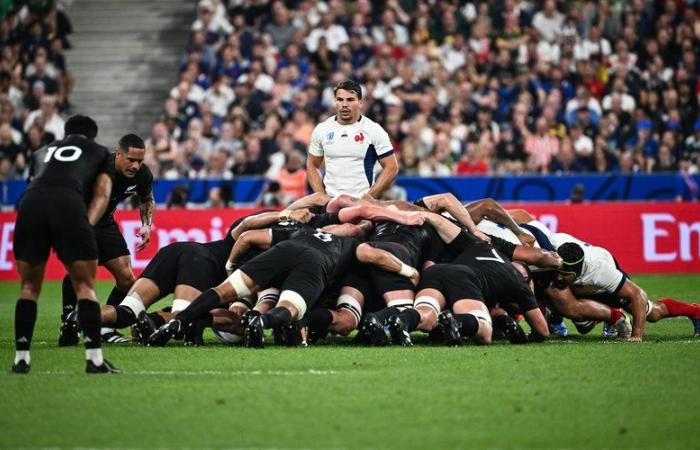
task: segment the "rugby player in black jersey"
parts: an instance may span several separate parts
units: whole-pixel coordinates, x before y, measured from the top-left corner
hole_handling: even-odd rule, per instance
[[[233,259],[247,250],[247,245],[271,248],[235,270],[225,281],[215,288],[205,292],[186,309],[177,315],[174,320],[159,328],[149,339],[150,345],[163,345],[175,334],[221,304],[245,297],[264,288],[275,286],[281,290],[277,306],[264,314],[253,317],[246,328],[245,345],[251,347],[261,347],[263,343],[262,329],[267,328],[282,328],[303,317],[307,309],[315,303],[323,290],[347,270],[348,266],[356,260],[377,265],[385,270],[405,273],[417,282],[417,272],[412,268],[405,270],[405,265],[389,253],[369,246],[348,235],[365,234],[360,227],[348,223],[340,225],[329,225],[320,230],[309,227],[261,230],[251,233],[252,238],[241,238],[234,246],[232,253]],[[407,223],[422,223],[422,218],[397,214],[396,218]],[[380,210],[373,210],[386,218],[391,214]],[[344,214],[341,210],[339,214],[343,219]]]
[[[407,309],[389,318],[387,324],[393,340],[402,345],[411,345],[410,332],[416,329],[431,331],[440,323],[443,333],[449,344],[458,345],[461,341],[461,336],[474,338],[479,343],[487,344],[491,342],[492,323],[488,308],[513,302],[520,310],[534,331],[532,337],[539,340],[549,335],[548,326],[537,304],[524,267],[515,268],[510,260],[516,260],[543,267],[559,268],[562,260],[553,252],[513,244],[495,237],[489,243],[477,238],[442,216],[432,213],[424,213],[427,222],[433,225],[454,255],[449,264],[437,264],[423,271],[418,289],[414,309]],[[446,306],[455,313],[440,313]]]
[[[41,290],[47,260],[52,247],[66,268],[73,284],[77,298],[79,321],[85,340],[87,373],[120,373],[102,355],[100,333],[100,307],[94,290],[98,252],[93,228],[107,208],[112,185],[108,172],[109,150],[94,142],[97,135],[97,125],[90,117],[73,115],[64,126],[66,137],[49,145],[42,161],[44,168],[28,187],[20,201],[14,236],[14,252],[21,281],[21,294],[15,309],[15,331],[16,353],[12,371],[16,373],[29,373],[31,361],[29,351],[36,319],[38,297]]]
[[[140,202],[140,215],[142,226],[137,235],[142,240],[136,248],[137,252],[143,250],[149,243],[155,208],[155,202],[152,191],[153,176],[150,170],[143,162],[145,155],[145,146],[143,141],[138,135],[128,134],[120,139],[116,151],[109,156],[108,173],[112,180],[112,192],[106,212],[94,227],[98,250],[98,265],[103,265],[114,277],[116,283],[107,300],[107,305],[118,306],[136,280],[131,265],[130,253],[125,240],[114,217],[114,213],[119,203],[134,195],[138,195]],[[74,311],[77,300],[69,276],[63,279],[63,304],[62,325],[59,340],[59,346],[74,345],[78,344],[78,335],[74,320],[66,320],[69,314]],[[128,341],[114,328],[102,328],[101,333],[102,341],[108,343],[122,343]]]

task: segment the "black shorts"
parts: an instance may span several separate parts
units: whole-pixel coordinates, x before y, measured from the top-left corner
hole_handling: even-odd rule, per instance
[[[385,271],[375,266],[371,266],[369,270],[370,277],[374,286],[376,292],[381,296],[389,292],[405,290],[413,291],[415,287],[409,279],[398,274]],[[405,246],[392,242],[367,242],[370,246],[387,251],[398,258],[404,263],[413,266],[416,258],[411,256]]]
[[[140,278],[147,278],[151,280],[159,287],[161,297],[173,293],[177,285],[187,285],[201,291],[214,287],[221,283],[225,277],[225,272],[223,266],[208,249],[201,244],[192,242],[177,242],[160,249],[144,270]]]
[[[102,265],[106,262],[122,256],[130,255],[126,242],[120,230],[118,224],[112,219],[98,224],[94,227],[95,238],[97,242],[98,254],[98,264]]]
[[[51,248],[55,250],[60,260],[65,263],[82,260],[96,260],[98,256],[96,240],[93,230],[89,223],[85,201],[82,196],[72,189],[56,188],[34,188],[26,191],[20,203],[15,227],[13,247],[15,259],[31,263],[38,263],[48,259]]]
[[[277,287],[280,291],[289,290],[301,295],[309,309],[315,304],[328,284],[329,275],[321,262],[322,258],[317,251],[300,243],[289,240],[278,244],[241,266],[240,270],[253,280],[260,288]]]
[[[458,300],[478,300],[484,302],[484,298],[483,293],[476,281],[478,277],[477,273],[472,269],[466,266],[451,264],[436,264],[423,271],[420,282],[418,287],[418,291],[425,289],[435,289],[441,292],[445,297],[447,303],[447,307],[451,308]]]
[[[358,262],[352,266],[350,270],[346,273],[341,282],[341,288],[344,286],[351,287],[359,291],[362,295],[364,299],[363,304],[363,313],[372,312],[376,312],[384,308],[386,304],[375,288],[370,276],[370,268],[366,265]]]

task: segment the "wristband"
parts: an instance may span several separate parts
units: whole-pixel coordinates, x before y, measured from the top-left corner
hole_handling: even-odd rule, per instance
[[[226,261],[225,268],[226,272],[230,272],[234,271],[235,267],[236,267],[235,263],[229,260]]]
[[[284,210],[280,212],[278,217],[278,221],[281,222],[289,221],[291,215],[291,211],[287,210]]]
[[[416,272],[416,269],[404,263],[401,263],[401,268],[398,274],[407,278],[411,278]]]

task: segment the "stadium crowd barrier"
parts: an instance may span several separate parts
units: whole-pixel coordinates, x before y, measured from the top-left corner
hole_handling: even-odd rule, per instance
[[[541,176],[536,175],[514,176],[486,176],[433,178],[411,177],[397,177],[397,184],[405,189],[409,200],[413,200],[436,193],[450,192],[459,198],[467,200],[488,197],[501,201],[562,201],[568,199],[574,186],[582,183],[585,187],[586,199],[595,201],[624,200],[669,200],[675,198],[678,192],[682,192],[681,177],[675,174],[649,175],[611,175]],[[201,179],[155,180],[154,185],[154,194],[157,203],[164,204],[173,188],[177,186],[188,186],[188,201],[195,203],[205,203],[208,199],[208,193],[211,188],[224,184],[229,185],[234,203],[255,203],[267,181],[258,177],[242,177],[234,180],[205,180]],[[15,205],[26,187],[25,180],[9,180],[0,183],[2,206],[9,207]],[[700,184],[700,175],[694,175],[695,181]]]
[[[629,273],[700,273],[700,209],[695,205],[666,202],[608,202],[576,205],[548,203],[519,204],[505,205],[514,208],[525,208],[554,231],[569,233],[583,240],[609,249],[619,262],[622,268]],[[135,253],[135,247],[139,240],[136,235],[141,225],[138,211],[117,211],[116,216],[132,254],[132,263],[137,274],[141,272],[158,249],[177,241],[192,241],[205,242],[222,238],[233,221],[256,210],[247,208],[193,210],[177,209],[156,211],[151,244],[140,253]],[[18,280],[11,246],[16,214],[12,213],[0,213],[2,228],[0,235],[0,280]],[[58,280],[63,278],[64,270],[53,254],[47,266],[47,279]],[[109,279],[110,275],[100,267],[99,279]]]

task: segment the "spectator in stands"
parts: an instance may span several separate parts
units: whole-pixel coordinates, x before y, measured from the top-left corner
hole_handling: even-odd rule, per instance
[[[166,126],[163,122],[158,122],[152,125],[152,133],[145,143],[147,160],[152,158],[150,167],[157,166],[158,170],[152,172],[168,178],[171,178],[165,174],[172,174],[173,171],[177,173],[176,166],[179,161],[179,151],[177,141],[169,136],[169,132]]]
[[[49,95],[45,95],[41,98],[40,105],[40,109],[31,112],[27,117],[24,124],[24,129],[26,133],[34,124],[40,124],[44,131],[51,134],[57,140],[63,139],[64,135],[64,126],[65,122],[63,118],[58,114],[56,106],[56,97]]]
[[[208,156],[206,164],[206,172],[203,178],[212,179],[232,179],[233,175],[229,168],[229,154],[224,151],[221,150],[217,151],[212,151]]]
[[[553,157],[558,153],[559,147],[559,142],[558,138],[551,136],[548,132],[547,123],[545,118],[542,117],[537,120],[536,124],[535,133],[531,133],[526,127],[522,126],[519,130],[525,138],[524,145],[525,152],[529,155],[532,162],[532,167],[542,173],[547,173],[549,165]]]
[[[229,106],[235,101],[235,95],[233,91],[230,87],[228,78],[225,74],[221,74],[215,77],[214,83],[206,92],[203,101],[207,104],[211,105],[211,112],[219,119],[224,119],[228,114]]]
[[[295,30],[295,28],[291,21],[291,15],[283,1],[278,0],[272,3],[272,21],[265,26],[263,31],[270,34],[274,45],[280,52],[284,52],[287,47],[290,43]]]
[[[286,165],[280,170],[276,180],[279,184],[283,195],[287,204],[288,204],[306,195],[307,193],[307,179],[306,170],[304,169],[305,163],[303,155],[298,150],[292,150],[286,157]]]

